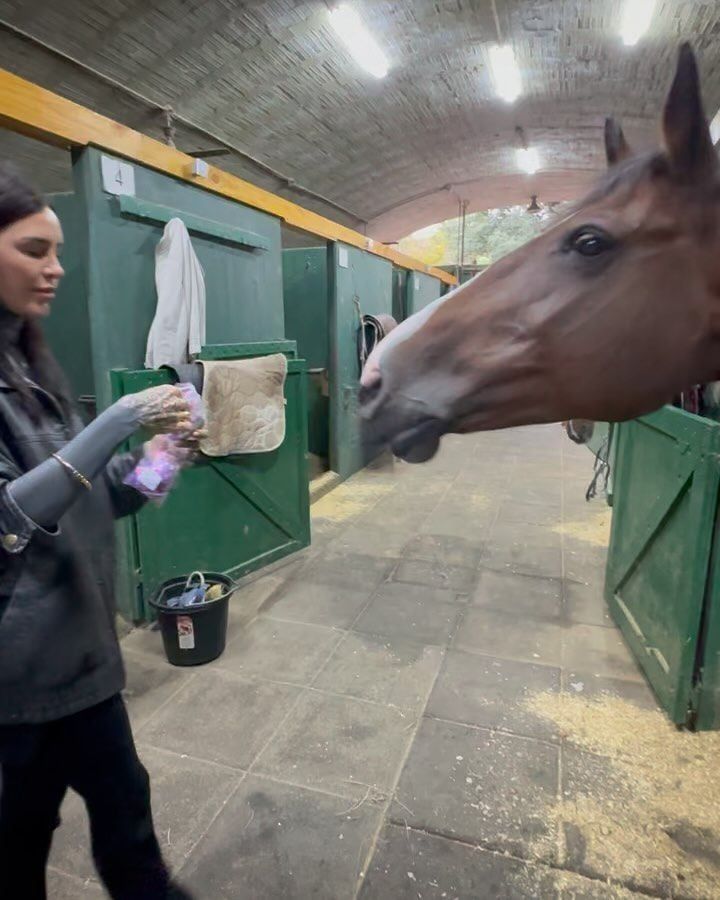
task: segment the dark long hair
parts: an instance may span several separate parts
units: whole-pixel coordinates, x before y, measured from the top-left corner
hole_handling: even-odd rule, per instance
[[[73,408],[69,389],[66,378],[50,349],[39,324],[33,320],[23,320],[19,336],[19,348],[28,364],[31,376],[35,383],[57,400],[66,418],[70,417]],[[6,162],[0,162],[0,231],[25,218],[47,208],[48,204],[21,175],[15,167]],[[26,382],[8,361],[6,342],[9,338],[0,331],[0,370],[6,382],[18,391],[29,413],[35,418],[39,412],[38,403]]]

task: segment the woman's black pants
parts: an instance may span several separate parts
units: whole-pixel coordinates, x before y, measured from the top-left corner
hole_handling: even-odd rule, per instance
[[[100,878],[113,900],[156,900],[189,897],[179,888],[173,887],[156,837],[152,820],[149,777],[137,755],[125,706],[120,695],[76,714],[52,722],[29,725],[0,725],[0,896],[6,900],[46,900],[46,868],[54,829],[59,825],[59,809],[69,786],[84,799],[89,815],[93,858]]]

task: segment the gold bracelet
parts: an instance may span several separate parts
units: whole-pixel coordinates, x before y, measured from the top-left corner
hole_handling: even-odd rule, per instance
[[[71,464],[57,453],[53,453],[52,456],[66,471],[88,491],[92,490],[92,485],[90,481]]]

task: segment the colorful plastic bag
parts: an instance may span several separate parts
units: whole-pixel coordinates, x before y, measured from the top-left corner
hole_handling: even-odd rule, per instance
[[[185,446],[181,435],[169,434],[158,436],[146,445],[143,456],[123,482],[137,490],[157,505],[162,504],[172,489],[181,470],[187,461],[189,452]],[[205,418],[203,400],[191,384],[180,384],[179,387],[188,402],[190,409],[193,428],[198,429],[204,425]]]

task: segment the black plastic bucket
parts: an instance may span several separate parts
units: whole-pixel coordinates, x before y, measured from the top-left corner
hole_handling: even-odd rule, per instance
[[[214,573],[202,573],[208,587],[219,583],[225,590],[218,599],[183,608],[168,608],[167,601],[185,592],[188,581],[188,577],[171,579],[163,583],[149,603],[156,609],[166,657],[170,663],[177,666],[190,666],[203,664],[218,658],[225,649],[227,629],[229,600],[235,588],[233,581],[226,576]]]

